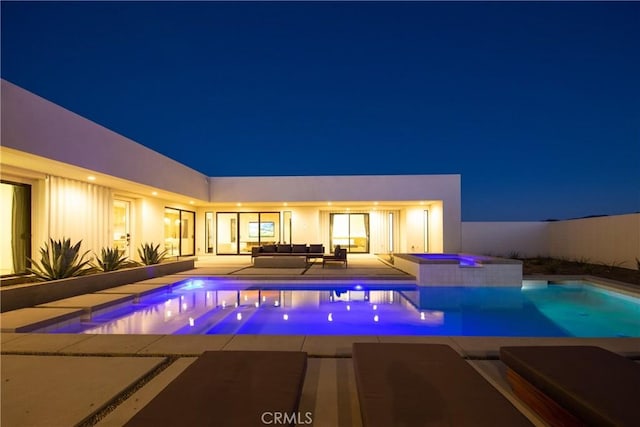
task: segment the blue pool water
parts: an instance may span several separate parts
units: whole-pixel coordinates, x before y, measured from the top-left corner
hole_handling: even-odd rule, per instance
[[[95,317],[89,322],[77,323],[58,328],[50,332],[114,334],[266,334],[289,335],[446,335],[455,336],[640,337],[640,299],[608,291],[583,283],[566,284],[535,288],[455,287],[421,287],[402,285],[393,286],[309,284],[285,286],[243,285],[217,280],[192,279],[174,286],[172,290],[149,295],[137,303],[113,310]]]

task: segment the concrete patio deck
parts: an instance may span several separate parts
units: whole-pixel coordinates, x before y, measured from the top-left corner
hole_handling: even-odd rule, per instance
[[[640,360],[640,338],[608,338],[604,339],[562,338],[442,337],[394,336],[329,336],[199,335],[126,335],[49,334],[3,332],[0,336],[1,362],[1,390],[0,425],[5,426],[63,426],[76,425],[121,426],[157,394],[205,350],[294,350],[308,352],[308,366],[299,411],[313,413],[313,426],[361,426],[361,422],[350,347],[355,342],[407,342],[448,344],[462,356],[537,426],[546,425],[515,398],[505,380],[504,366],[498,359],[498,347],[508,345],[597,345],[636,360]],[[282,277],[299,280],[316,280],[320,277],[334,278],[366,277],[376,281],[412,279],[375,258],[366,256],[356,259],[350,257],[348,270],[336,265],[316,275],[308,274],[316,265],[302,272],[290,272],[285,269],[260,269],[268,272],[245,272],[252,268],[246,256],[201,261],[195,270],[137,283],[122,293],[140,292],[145,285],[168,285],[192,276],[220,276],[243,279],[277,280]],[[34,308],[28,310],[57,310],[49,308]],[[13,312],[13,318],[19,319],[21,315]]]

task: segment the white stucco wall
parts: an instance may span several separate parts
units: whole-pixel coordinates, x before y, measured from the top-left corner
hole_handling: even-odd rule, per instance
[[[547,256],[549,252],[549,222],[468,222],[464,221],[462,225],[462,252],[478,254],[489,254],[499,256],[506,256],[513,252],[517,252],[523,257]]]
[[[550,222],[550,252],[552,257],[564,257],[572,259],[584,258],[596,263],[623,263],[622,266],[627,268],[636,269],[636,257],[640,260],[640,213]]]
[[[210,200],[214,202],[276,202],[307,201],[329,202],[344,201],[441,201],[442,234],[441,250],[447,252],[459,252],[461,235],[461,216],[460,175],[390,175],[386,176],[338,176],[280,177],[211,177]],[[404,236],[405,247],[410,247],[408,238]],[[435,242],[439,237],[434,232],[434,246],[438,246]],[[408,213],[402,220],[409,224]]]
[[[1,104],[2,114],[1,129],[2,145],[11,148],[143,184],[203,200],[208,198],[208,177],[184,165],[40,97],[2,79],[1,84]]]

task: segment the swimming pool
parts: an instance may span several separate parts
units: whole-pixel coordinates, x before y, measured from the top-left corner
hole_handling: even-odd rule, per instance
[[[119,334],[265,334],[288,335],[411,335],[573,337],[640,337],[640,299],[601,289],[585,282],[533,287],[428,287],[409,285],[352,285],[318,284],[290,285],[240,284],[212,279],[191,279],[174,286],[171,290],[149,295],[137,302],[95,316],[89,321],[80,321],[47,330],[54,333]]]

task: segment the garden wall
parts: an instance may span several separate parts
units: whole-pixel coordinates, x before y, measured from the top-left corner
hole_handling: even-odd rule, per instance
[[[547,256],[549,248],[548,223],[544,222],[462,222],[462,252],[467,253],[506,257],[516,252],[522,257]]]
[[[636,270],[636,258],[640,259],[640,213],[630,214],[577,219],[546,222],[462,222],[462,251],[466,253],[485,254],[497,256],[508,256],[515,251],[522,257],[547,256],[577,260],[583,259],[596,264],[601,263],[612,264]]]
[[[592,263],[616,264],[622,267],[633,269],[637,268],[635,258],[640,259],[640,213],[632,214],[567,220],[548,223],[550,232],[549,249],[550,255],[556,258],[587,259]]]

